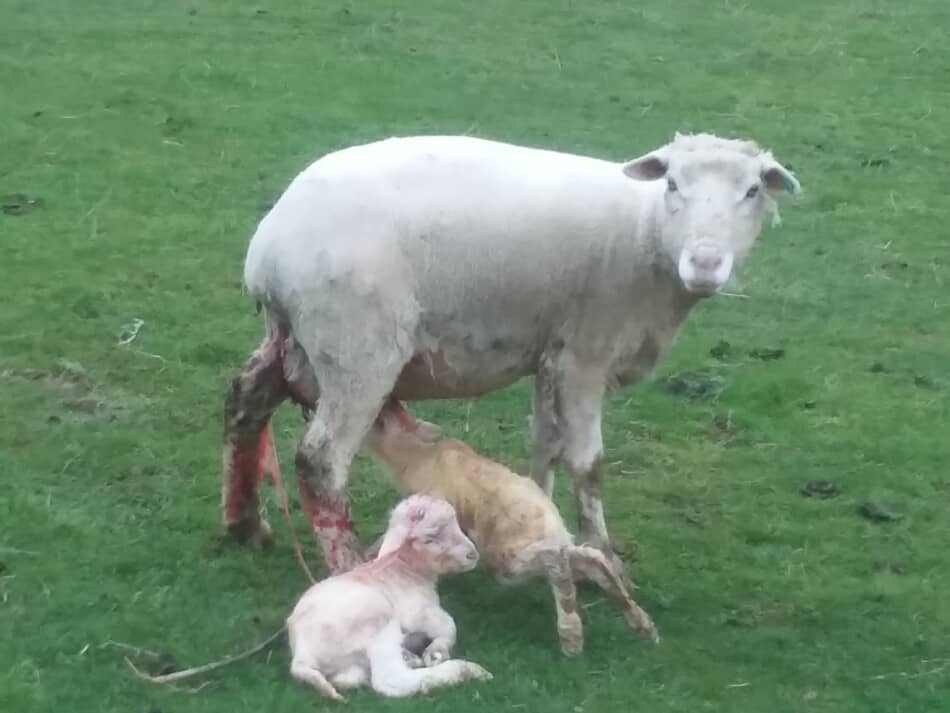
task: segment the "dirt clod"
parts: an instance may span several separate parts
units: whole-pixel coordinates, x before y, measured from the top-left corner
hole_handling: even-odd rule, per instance
[[[719,360],[722,360],[729,356],[732,348],[730,342],[723,340],[719,340],[709,351],[710,356]]]
[[[835,483],[825,480],[815,480],[804,483],[800,488],[800,493],[807,497],[829,498],[837,496],[841,492],[839,487]]]
[[[748,351],[749,356],[764,361],[768,361],[777,360],[783,358],[785,354],[785,349],[779,348],[755,348]]]
[[[721,378],[704,372],[683,372],[683,373],[667,377],[662,383],[664,390],[669,394],[693,400],[710,399],[715,398],[721,392],[723,385]]]
[[[879,572],[883,572],[901,575],[907,574],[909,570],[908,566],[904,563],[900,561],[891,559],[879,559],[874,562],[874,569]]]
[[[862,502],[858,507],[858,511],[863,517],[876,522],[891,522],[899,520],[903,518],[902,514],[895,511],[883,504],[871,501]]]
[[[3,196],[0,200],[0,208],[4,214],[13,215],[22,215],[28,213],[44,204],[44,200],[40,197],[36,196],[30,196],[24,193],[14,193]]]

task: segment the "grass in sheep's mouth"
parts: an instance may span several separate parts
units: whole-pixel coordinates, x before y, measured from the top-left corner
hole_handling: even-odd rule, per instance
[[[945,710],[950,688],[950,486],[948,194],[947,2],[912,2],[575,2],[268,2],[265,12],[236,0],[149,3],[9,0],[0,6],[2,196],[13,197],[0,216],[0,373],[0,514],[0,711],[322,711],[313,694],[288,678],[286,649],[234,666],[197,695],[147,686],[130,675],[111,640],[167,653],[183,665],[203,663],[254,642],[280,623],[304,585],[274,507],[277,548],[261,553],[221,544],[218,522],[220,417],[224,387],[259,337],[261,322],[239,288],[244,248],[261,210],[310,159],[332,148],[392,134],[462,132],[619,159],[639,155],[684,129],[753,136],[794,167],[806,191],[801,201],[783,204],[784,227],[766,232],[734,288],[749,299],[718,297],[700,307],[655,379],[612,397],[606,416],[608,518],[615,536],[633,546],[639,600],[657,619],[663,643],[652,649],[625,628],[619,614],[590,588],[581,593],[588,650],[570,661],[557,653],[552,604],[544,583],[501,589],[479,572],[444,582],[444,600],[459,622],[460,653],[484,664],[497,678],[412,701],[386,702],[364,692],[352,698],[360,710],[503,711],[807,711],[831,713]],[[425,404],[419,414],[519,469],[526,465],[529,382],[478,401]],[[353,479],[354,507],[365,540],[378,532],[395,494],[376,469],[360,460]],[[713,374],[714,398],[680,398],[663,389],[669,376]],[[288,407],[276,423],[282,456],[290,464],[301,417]],[[879,503],[904,517],[884,522],[861,517],[858,504]],[[829,480],[841,491],[836,497],[804,497],[801,486]],[[89,392],[96,406],[78,413],[65,401]],[[83,377],[78,387],[56,376],[64,361]],[[573,505],[562,476],[557,496],[572,520]],[[784,358],[749,356],[767,347]]]

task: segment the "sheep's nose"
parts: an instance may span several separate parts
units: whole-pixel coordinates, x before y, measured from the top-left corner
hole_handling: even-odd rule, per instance
[[[689,259],[692,266],[698,270],[706,272],[714,272],[722,265],[723,261],[722,255],[718,251],[713,248],[705,246],[700,246],[692,251]]]
[[[469,561],[475,561],[478,559],[478,555],[477,551],[473,550],[470,550],[467,554],[466,556]]]

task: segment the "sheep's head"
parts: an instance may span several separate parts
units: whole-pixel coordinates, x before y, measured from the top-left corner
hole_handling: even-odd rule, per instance
[[[399,503],[391,513],[389,524],[378,557],[397,552],[420,570],[428,574],[437,575],[468,571],[474,568],[478,561],[478,554],[474,544],[461,530],[454,508],[446,500],[426,495],[412,495]]]
[[[712,295],[725,284],[758,237],[766,217],[778,218],[775,196],[781,192],[800,193],[800,184],[791,172],[780,164],[771,154],[752,142],[719,138],[709,134],[685,135],[677,134],[671,143],[623,165],[623,171],[631,179],[662,182],[664,214],[662,221],[662,244],[687,291],[702,297]]]

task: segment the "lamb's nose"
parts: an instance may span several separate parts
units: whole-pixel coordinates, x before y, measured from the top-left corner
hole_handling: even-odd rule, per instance
[[[467,553],[467,558],[469,561],[473,561],[477,560],[478,556],[477,551],[473,550],[472,550]]]

